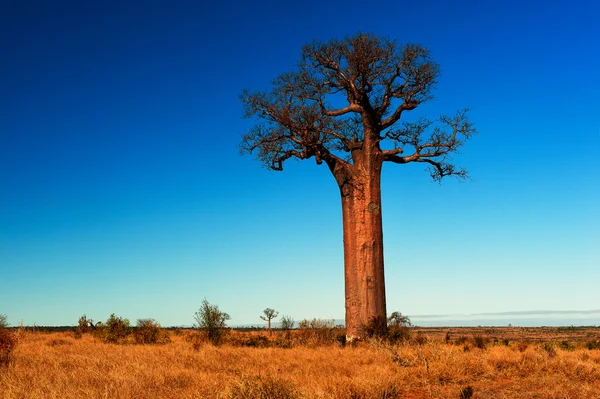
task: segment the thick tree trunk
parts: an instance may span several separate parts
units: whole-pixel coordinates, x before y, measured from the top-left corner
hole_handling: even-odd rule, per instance
[[[386,310],[382,222],[380,181],[381,171],[381,162],[375,162],[369,165],[361,164],[355,164],[350,179],[340,185],[342,201],[345,277],[345,295],[347,339],[351,341],[359,337],[360,328],[373,317],[386,317]]]

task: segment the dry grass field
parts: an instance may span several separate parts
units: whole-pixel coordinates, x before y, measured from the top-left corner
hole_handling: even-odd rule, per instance
[[[71,333],[18,332],[19,342],[10,365],[0,369],[0,397],[6,399],[37,398],[278,398],[486,398],[600,398],[600,350],[587,348],[589,341],[600,339],[600,328],[584,329],[423,329],[413,332],[411,341],[398,346],[375,341],[366,342],[352,347],[342,347],[336,343],[320,346],[267,347],[263,348],[233,346],[227,343],[219,347],[204,343],[195,349],[189,338],[190,331],[171,335],[172,342],[161,345],[110,344],[101,342],[87,333],[79,340]],[[262,334],[233,332],[237,336]],[[445,334],[450,331],[448,343]]]

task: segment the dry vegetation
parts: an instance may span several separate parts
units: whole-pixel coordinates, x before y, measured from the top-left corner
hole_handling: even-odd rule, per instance
[[[105,344],[88,333],[78,340],[72,333],[18,332],[19,342],[10,365],[0,369],[0,398],[11,398],[371,398],[600,398],[600,350],[587,346],[600,338],[600,329],[546,330],[516,329],[452,329],[446,343],[446,329],[424,329],[413,332],[411,342],[395,345],[372,341],[352,347],[343,347],[334,340],[326,345],[294,345],[290,348],[235,346],[231,343],[277,341],[282,335],[251,332],[232,332],[224,345],[216,347],[206,343],[194,346],[193,331],[171,332],[171,342],[160,345]],[[544,337],[543,342],[534,342],[525,332],[538,331],[536,338]]]

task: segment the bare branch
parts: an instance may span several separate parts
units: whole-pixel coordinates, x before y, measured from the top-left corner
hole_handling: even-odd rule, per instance
[[[336,110],[327,110],[323,105],[322,107],[322,111],[324,115],[331,116],[341,116],[351,112],[355,112],[356,113],[361,111],[361,107],[355,104],[352,104],[344,108]]]
[[[428,138],[424,137],[425,132],[433,125],[431,121],[421,118],[414,122],[405,122],[402,129],[395,131],[387,131],[384,137],[394,141],[398,147],[393,150],[382,151],[384,160],[399,164],[404,164],[412,162],[425,162],[433,166],[430,170],[432,177],[436,180],[452,175],[461,178],[467,177],[467,171],[463,169],[456,169],[450,162],[450,154],[457,151],[460,146],[476,132],[472,124],[467,117],[467,109],[458,111],[453,117],[444,115],[439,118],[438,122],[451,130],[447,131],[441,126],[435,126]],[[406,146],[412,147],[415,152],[406,156],[399,156]]]
[[[381,122],[380,127],[381,130],[385,130],[394,124],[399,120],[400,120],[401,116],[404,111],[409,111],[415,109],[418,105],[418,103],[408,100],[406,103],[406,101],[396,108],[393,114]]]
[[[386,114],[391,103],[394,98],[403,100],[402,102],[389,117],[381,122],[381,130],[385,130],[397,122],[400,118],[403,112],[414,109],[420,104],[433,98],[431,91],[434,88],[439,71],[439,66],[431,60],[430,55],[428,50],[418,45],[408,45],[403,48],[401,61],[397,64],[394,72],[385,84],[385,94],[381,106],[376,110],[381,117]]]

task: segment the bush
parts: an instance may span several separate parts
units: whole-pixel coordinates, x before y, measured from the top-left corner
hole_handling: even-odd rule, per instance
[[[12,359],[12,354],[18,342],[16,334],[8,330],[8,324],[5,315],[0,315],[0,367],[8,366]]]
[[[284,348],[292,348],[292,335],[291,331],[294,327],[295,323],[294,319],[289,316],[282,316],[281,321],[281,328],[280,326],[281,333],[278,334],[275,343],[276,346]]]
[[[574,346],[571,344],[572,343],[566,340],[563,340],[560,344],[561,349],[569,351],[574,349]]]
[[[399,312],[393,312],[388,318],[382,317],[377,317],[371,318],[369,322],[361,327],[360,332],[361,338],[376,338],[395,343],[401,341],[407,341],[410,337],[410,328],[411,324],[410,319]]]
[[[202,303],[202,305],[199,310],[195,314],[196,326],[199,330],[200,333],[214,345],[218,345],[221,344],[225,334],[227,333],[226,328],[226,321],[230,319],[230,316],[226,313],[220,311],[217,305],[211,305],[205,298]]]
[[[138,319],[136,327],[134,331],[134,339],[137,344],[163,344],[171,342],[171,340],[167,332],[161,328],[160,324],[154,319],[149,318],[147,319]]]
[[[304,345],[315,346],[331,344],[337,342],[336,334],[334,330],[335,324],[334,320],[315,319],[317,318],[311,320],[305,319],[299,323],[299,330],[297,335],[300,343]]]
[[[360,327],[359,335],[363,338],[376,338],[389,339],[389,331],[387,322],[387,318],[383,317],[373,317],[364,325]]]
[[[481,336],[475,336],[473,339],[473,345],[476,349],[477,348],[484,350],[486,349],[486,339]]]
[[[461,345],[465,344],[468,340],[468,338],[466,336],[462,335],[460,336],[453,342],[457,345]]]
[[[555,357],[557,354],[553,344],[549,342],[544,342],[541,347],[544,352],[550,357]]]
[[[428,336],[425,335],[420,332],[418,332],[415,337],[414,340],[415,343],[419,345],[425,345],[429,340]]]
[[[289,316],[282,316],[281,321],[281,330],[286,331],[288,331],[294,328],[295,323],[294,319]]]
[[[472,398],[474,390],[473,389],[471,386],[467,386],[460,391],[459,396],[460,399],[468,399]]]
[[[128,319],[117,317],[113,312],[107,320],[105,324],[99,323],[96,325],[95,336],[103,342],[116,343],[124,343],[131,332],[130,323]]]
[[[600,349],[600,341],[596,341],[598,340],[594,341],[589,341],[586,346],[590,350]]]
[[[88,333],[89,332],[94,328],[94,324],[92,319],[88,319],[86,315],[85,314],[80,317],[78,321],[78,325],[75,331],[75,338],[81,338],[84,333]]]
[[[256,335],[253,334],[245,336],[241,337],[232,342],[235,345],[247,347],[261,348],[265,348],[271,346],[271,342],[266,336],[262,335]]]

